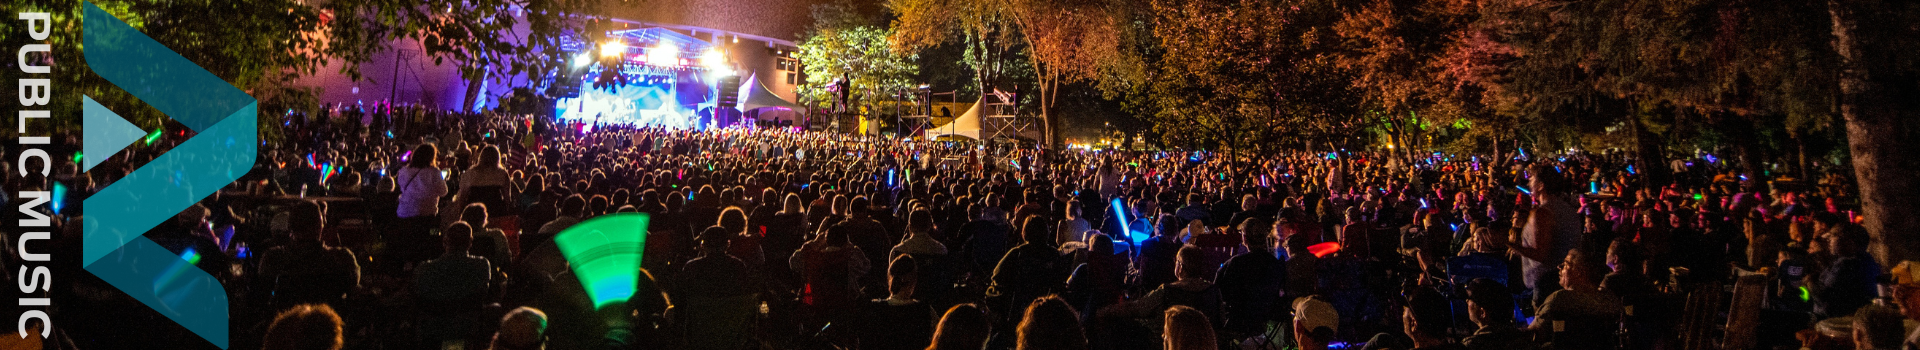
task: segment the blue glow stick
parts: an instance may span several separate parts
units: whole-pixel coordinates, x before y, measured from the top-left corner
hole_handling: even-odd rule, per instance
[[[1112,200],[1112,207],[1116,215],[1116,219],[1120,222],[1122,230],[1128,237],[1137,238],[1132,241],[1137,242],[1139,241],[1132,230],[1130,230],[1129,221],[1124,213],[1124,206],[1121,198],[1116,198]]]
[[[1530,194],[1532,193],[1531,190],[1523,186],[1520,186],[1516,185],[1515,187],[1519,190],[1523,192],[1523,193]]]
[[[56,214],[62,213],[64,206],[65,198],[68,191],[67,186],[59,182],[54,182],[53,185],[51,204],[52,211]]]

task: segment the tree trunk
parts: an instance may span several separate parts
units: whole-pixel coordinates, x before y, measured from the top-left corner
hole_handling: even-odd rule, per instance
[[[468,81],[462,104],[459,109],[463,112],[473,112],[475,109],[476,99],[481,98],[481,90],[485,83],[488,74],[484,68],[480,68],[478,76]]]
[[[1046,149],[1052,149],[1058,142],[1055,133],[1055,122],[1050,113],[1058,92],[1058,76],[1049,79],[1046,73],[1042,73],[1038,79],[1037,85],[1040,114],[1042,119],[1043,137],[1039,142]],[[1037,68],[1039,63],[1035,62]]]
[[[1906,25],[1865,18],[1884,14],[1877,1],[1854,1],[1828,0],[1828,7],[1833,23],[1833,46],[1841,58],[1840,91],[1840,112],[1845,121],[1853,167],[1865,216],[1863,225],[1873,238],[1870,251],[1886,268],[1905,260],[1920,260],[1920,214],[1920,183],[1913,180],[1914,174],[1920,173],[1920,149],[1913,140],[1920,139],[1920,126],[1911,121],[1920,120],[1920,113],[1911,97],[1920,92],[1912,83],[1915,77],[1905,76],[1885,58],[1874,60],[1869,55],[1886,57],[1888,53],[1871,51],[1896,46],[1877,41],[1905,40]],[[1863,30],[1862,25],[1877,27]],[[1874,30],[1888,30],[1878,34]]]
[[[1633,113],[1628,116],[1628,123],[1635,138],[1635,146],[1636,157],[1639,161],[1637,171],[1644,173],[1642,184],[1643,188],[1657,191],[1668,184],[1670,180],[1670,170],[1665,162],[1661,146],[1656,140],[1658,136],[1653,134],[1644,127],[1641,120],[1643,111],[1639,113]]]

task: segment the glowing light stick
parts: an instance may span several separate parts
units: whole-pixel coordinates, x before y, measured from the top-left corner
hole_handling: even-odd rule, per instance
[[[329,163],[323,164],[319,167],[320,171],[320,180],[322,185],[325,186],[328,184],[331,175],[331,166],[330,161]]]
[[[1526,194],[1532,194],[1531,190],[1523,186],[1519,186],[1517,185],[1514,187]]]
[[[187,247],[180,257],[189,264],[197,265],[200,260],[202,260],[202,256],[192,247]]]
[[[147,145],[153,144],[162,134],[163,129],[156,129],[156,130],[147,135],[144,139],[144,143]]]
[[[602,308],[624,302],[635,295],[641,259],[645,246],[645,232],[651,217],[644,213],[620,213],[589,219],[565,230],[555,237],[555,242],[596,307]]]
[[[55,214],[60,214],[63,210],[65,202],[64,200],[68,191],[67,186],[59,182],[54,182],[53,184],[51,207]]]
[[[73,157],[73,162],[78,163],[82,163],[83,157],[83,153],[81,152],[76,152]]]
[[[1320,258],[1339,252],[1341,248],[1340,244],[1336,242],[1325,242],[1308,246],[1307,248],[1310,253]]]
[[[1122,198],[1114,198],[1110,206],[1113,210],[1115,212],[1117,221],[1120,222],[1122,230],[1134,242],[1138,242],[1146,239],[1138,236],[1129,226],[1130,222],[1124,212],[1124,206]]]
[[[159,263],[165,265],[158,274],[158,276],[154,281],[155,288],[179,288],[182,284],[195,282],[200,280],[191,278],[182,278],[187,271],[196,269],[195,265],[201,260],[200,256],[193,248],[189,248],[180,255],[180,259],[169,263]],[[158,295],[165,302],[184,302],[188,297],[188,292]],[[172,306],[181,304],[168,304]]]

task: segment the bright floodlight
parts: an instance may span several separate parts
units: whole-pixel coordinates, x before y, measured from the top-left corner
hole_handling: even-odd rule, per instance
[[[603,44],[602,43],[601,52],[602,57],[616,57],[626,53],[627,47],[624,43],[617,41],[611,41]]]
[[[647,52],[647,63],[656,66],[674,66],[679,64],[678,60],[679,56],[677,48],[665,42],[661,42]]]
[[[649,221],[649,215],[644,213],[627,213],[602,216],[582,222],[563,231],[555,237],[555,242],[596,307],[602,308],[619,303],[624,303],[636,293],[640,265],[645,245],[645,234]]]
[[[591,58],[590,54],[583,52],[575,57],[573,64],[575,68],[583,67],[591,63]]]
[[[710,49],[701,57],[701,65],[710,69],[716,69],[725,68],[726,60],[725,56],[718,49]]]

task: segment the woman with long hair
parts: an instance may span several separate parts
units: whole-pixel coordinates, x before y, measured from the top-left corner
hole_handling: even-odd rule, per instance
[[[762,248],[765,256],[774,258],[769,260],[769,264],[778,263],[780,258],[790,256],[795,251],[799,249],[806,240],[807,224],[807,215],[802,198],[797,194],[788,193],[781,202],[781,210],[775,212],[765,225],[766,230]],[[775,269],[768,270],[784,274],[786,269]]]
[[[436,147],[429,143],[417,146],[408,157],[406,166],[400,169],[394,176],[400,195],[396,214],[399,219],[400,227],[393,238],[400,258],[408,262],[423,261],[437,256],[438,243],[429,235],[429,231],[437,226],[440,202],[440,198],[449,192],[447,187],[443,170],[437,167],[438,153]]]
[[[1087,340],[1080,322],[1078,314],[1065,300],[1057,296],[1047,296],[1033,301],[1026,310],[1023,320],[1017,326],[1016,350],[1080,350],[1087,349]]]
[[[1168,350],[1200,350],[1217,349],[1218,345],[1212,328],[1212,324],[1204,313],[1188,306],[1176,305],[1167,309],[1164,316],[1163,349]]]
[[[949,309],[940,320],[936,328],[930,345],[926,350],[977,350],[984,349],[991,332],[991,325],[984,311],[978,306],[970,303],[957,305]]]
[[[485,204],[489,211],[489,222],[492,227],[476,228],[477,231],[492,228],[502,229],[509,242],[516,242],[519,231],[517,198],[509,174],[501,164],[501,152],[496,146],[487,146],[481,150],[476,162],[460,176],[460,188],[457,195],[461,202]]]
[[[727,207],[721,212],[715,225],[724,228],[732,238],[728,253],[756,269],[765,263],[765,257],[761,247],[763,238],[756,232],[752,232],[748,227],[748,218],[744,210],[738,207]]]

